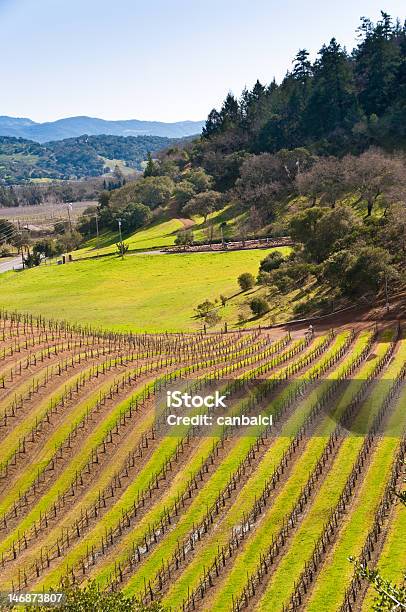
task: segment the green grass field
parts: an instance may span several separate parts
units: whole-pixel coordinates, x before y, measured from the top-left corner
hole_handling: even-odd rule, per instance
[[[123,239],[128,245],[130,251],[140,251],[174,246],[178,232],[185,228],[185,223],[179,218],[169,218],[165,215],[146,227],[126,235],[123,227]],[[195,215],[189,220],[195,241],[208,242],[207,229],[210,224],[214,226],[213,238],[219,240],[221,236],[220,229],[220,224],[226,222],[228,227],[224,231],[224,239],[237,239],[236,225],[239,219],[244,215],[235,210],[230,204],[222,209],[209,214],[205,223],[202,216]],[[87,240],[80,249],[72,252],[74,259],[80,259],[116,253],[116,244],[119,240],[118,231],[108,230],[103,230],[100,234],[98,239],[94,237]]]
[[[205,299],[216,300],[222,294],[231,298],[224,308],[218,307],[223,319],[233,326],[237,325],[238,311],[250,295],[254,295],[258,288],[241,295],[237,279],[242,272],[257,273],[260,262],[272,249],[219,253],[180,254],[168,255],[127,255],[123,261],[114,256],[96,260],[75,262],[64,266],[45,266],[21,272],[9,272],[0,276],[0,306],[7,309],[35,313],[50,318],[66,319],[80,323],[117,330],[146,331],[152,332],[161,331],[196,330],[202,327],[201,320],[195,319],[194,308]],[[247,324],[267,323],[266,317],[261,320],[250,320]],[[290,249],[282,248],[285,254]]]
[[[124,241],[129,245],[129,250],[146,250],[159,248],[174,245],[177,234],[184,226],[180,219],[172,219],[164,221],[158,222],[124,237]],[[116,251],[116,244],[119,239],[118,233],[110,230],[104,230],[100,234],[98,239],[94,237],[90,239],[83,245],[81,249],[72,252],[73,258],[78,259],[93,257],[100,255],[114,254]]]

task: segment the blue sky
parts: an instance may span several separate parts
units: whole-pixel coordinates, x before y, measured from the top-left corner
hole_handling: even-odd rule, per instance
[[[355,31],[363,14],[377,20],[381,8],[394,16],[405,18],[405,0],[309,0],[158,0],[107,0],[0,0],[0,43],[1,75],[0,114],[29,117],[38,121],[53,120],[64,116],[87,115],[111,119],[134,118],[167,121],[205,118],[212,106],[219,106],[229,90],[239,95],[244,86],[251,87],[257,78],[265,83],[282,78],[297,50],[304,47],[314,54],[333,36],[350,49],[355,44]]]

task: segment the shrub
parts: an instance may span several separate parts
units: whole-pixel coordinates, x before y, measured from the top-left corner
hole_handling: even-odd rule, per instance
[[[191,230],[185,230],[178,232],[177,236],[175,240],[175,245],[179,246],[183,246],[183,248],[185,251],[187,246],[191,246],[193,243],[194,238],[193,231]]]
[[[66,581],[62,586],[66,599],[65,603],[57,609],[63,612],[101,611],[106,612],[163,612],[164,608],[160,602],[155,602],[148,605],[144,605],[140,603],[133,597],[125,595],[122,591],[114,592],[100,590],[95,581],[91,581],[86,585],[82,587],[75,585],[71,585]],[[42,612],[48,611],[49,607],[41,607],[36,609]]]
[[[272,251],[267,257],[261,261],[260,266],[260,272],[270,272],[274,270],[279,268],[282,263],[283,263],[284,259],[283,255],[278,251]]]
[[[238,282],[240,287],[242,291],[246,291],[253,288],[255,284],[255,280],[254,276],[250,273],[247,273],[249,272],[241,274],[238,278]]]
[[[67,232],[58,237],[56,248],[56,252],[59,254],[77,249],[80,245],[83,240],[83,236],[77,231],[73,230],[72,232]]]
[[[144,204],[136,202],[130,202],[126,207],[118,216],[121,216],[125,230],[129,231],[141,228],[150,222],[152,216],[151,209]]]
[[[124,242],[120,242],[116,243],[116,249],[117,255],[124,255],[129,249],[129,244]]]
[[[275,285],[281,293],[286,293],[293,288],[294,284],[291,277],[287,274],[285,270],[280,269],[274,271],[269,275],[271,276],[270,280],[270,284]]]
[[[207,326],[212,327],[216,325],[221,322],[222,318],[220,314],[215,310],[212,310],[206,314],[204,318],[204,320],[207,325]]]
[[[41,254],[39,253],[30,253],[28,252],[23,258],[24,263],[24,267],[28,268],[32,268],[40,265],[41,261]]]
[[[293,311],[294,315],[306,315],[326,312],[331,311],[332,300],[326,297],[321,298],[315,297],[307,300],[299,302],[294,306]],[[332,297],[335,295],[331,293]]]
[[[35,254],[39,254],[49,258],[54,256],[60,254],[58,246],[60,246],[55,239],[46,238],[37,241],[33,246],[33,251]]]
[[[199,304],[198,305],[195,310],[196,310],[197,315],[200,317],[205,317],[209,312],[215,308],[215,304],[209,300],[207,298],[205,301]]]
[[[11,245],[7,244],[2,244],[4,245],[0,246],[0,257],[8,257],[12,255],[13,253],[13,249]]]
[[[342,250],[335,253],[328,258],[324,264],[324,274],[327,281],[333,286],[338,286],[347,297],[359,297],[370,294],[376,294],[383,285],[385,278],[394,280],[397,276],[396,270],[390,264],[390,257],[387,251],[378,247],[364,246],[355,251]]]
[[[311,274],[313,274],[318,270],[318,266],[310,263],[298,261],[293,261],[283,265],[276,273],[280,273],[284,272],[288,276],[297,284],[302,284],[306,282]]]
[[[250,306],[251,310],[254,315],[259,316],[263,315],[269,312],[270,308],[269,304],[265,298],[260,297],[256,297],[250,301]]]
[[[272,284],[272,276],[270,272],[260,271],[258,274],[257,279],[257,283],[260,285],[267,285]]]

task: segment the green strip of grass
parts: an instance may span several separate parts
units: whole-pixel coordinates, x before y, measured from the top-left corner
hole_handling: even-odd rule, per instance
[[[148,580],[151,576],[154,577],[159,568],[162,558],[170,558],[174,552],[178,541],[186,537],[194,524],[198,524],[203,518],[206,510],[216,499],[219,491],[223,489],[231,473],[235,470],[253,442],[256,440],[262,429],[252,427],[252,435],[236,441],[236,442],[226,459],[211,477],[205,487],[204,486],[192,503],[185,515],[182,516],[175,528],[157,547],[147,559],[142,564],[139,569],[130,580],[126,586],[126,591],[132,594],[142,589],[144,578]],[[275,399],[268,407],[267,412],[277,413],[291,389],[287,389]],[[330,356],[344,343],[347,335],[343,333],[330,348]],[[96,575],[106,580],[108,577],[108,572],[101,575],[98,571]],[[295,414],[300,423],[305,415],[303,410],[301,415]],[[281,438],[279,452],[283,453],[285,447]],[[113,568],[111,566],[107,569],[111,572]],[[251,504],[252,502],[252,489],[251,491]],[[297,384],[296,380],[293,384]]]
[[[114,462],[110,462],[90,489],[82,499],[80,505],[75,505],[72,509],[52,531],[47,534],[47,542],[54,542],[60,534],[62,528],[67,528],[72,525],[74,521],[80,518],[82,509],[92,507],[98,498],[99,491],[103,491],[109,483],[111,478],[117,470],[117,466],[122,465],[126,458],[128,453],[136,447],[143,432],[147,431],[153,425],[154,415],[153,411],[143,416],[139,415],[139,421],[129,435],[123,440],[115,451],[114,458]],[[39,548],[42,544],[41,540],[38,544],[30,548],[24,559],[25,565],[34,560]],[[65,487],[67,478],[63,474],[53,488],[60,489],[65,480]],[[233,356],[242,355],[248,351],[248,348],[233,354]],[[72,466],[68,466],[68,470],[72,473]],[[49,508],[50,502],[47,503]]]
[[[229,476],[236,468],[252,443],[260,433],[260,429],[252,427],[252,435],[237,441],[222,466],[222,470],[217,470],[202,489],[192,503],[188,510],[182,517],[176,527],[158,546],[140,567],[139,571],[131,578],[126,588],[131,593],[136,592],[142,588],[144,578],[153,577],[158,570],[162,558],[168,558],[173,554],[178,540],[182,540],[188,533],[192,527],[193,523],[197,523],[202,520],[206,510],[216,499],[219,491],[223,489]],[[289,388],[284,390],[267,409],[274,413],[278,412],[284,401],[292,390],[292,386],[298,385],[299,381],[295,380]],[[344,344],[348,334],[342,334],[320,361],[326,360]],[[289,443],[291,439],[281,437],[278,441],[278,448],[272,461],[279,458]],[[290,427],[296,421],[295,426],[299,427],[307,412],[303,408],[295,413],[295,418],[291,420]],[[109,572],[113,569],[111,564],[107,571],[101,576],[98,571],[97,576],[107,579]],[[303,374],[303,378],[310,375],[318,365],[314,365],[307,373]],[[252,504],[252,488],[250,502]],[[224,465],[228,468],[224,472]],[[265,476],[266,471],[261,476]]]
[[[404,582],[404,577],[406,565],[406,549],[403,535],[406,533],[406,508],[399,502],[397,502],[388,528],[388,532],[385,541],[377,566],[382,576],[396,584],[401,586]],[[373,608],[374,600],[377,595],[376,591],[371,586],[367,592],[362,607],[362,612],[370,612]],[[404,406],[406,403],[406,394],[404,392],[402,400]]]
[[[75,457],[63,472],[58,479],[42,498],[29,515],[18,526],[19,531],[28,529],[39,517],[41,512],[46,512],[58,498],[59,493],[69,487],[69,483],[74,479],[75,473],[80,471],[91,457],[91,453],[100,443],[108,431],[120,411],[125,410],[129,403],[137,395],[132,388],[130,399],[126,399],[115,407],[111,417],[106,418],[86,439],[85,444],[81,449],[80,455]],[[155,412],[150,412],[145,418],[141,417],[135,428],[120,446],[115,455],[117,463],[109,465],[108,469],[103,471],[100,477],[82,502],[80,508],[86,507],[86,502],[91,503],[97,499],[99,491],[107,485],[111,476],[116,473],[120,456],[123,462],[128,452],[138,445],[141,435],[152,426],[155,416]],[[96,401],[101,389],[97,393],[93,394],[91,399],[81,405],[90,407]],[[62,525],[60,523],[53,533],[54,538],[49,534],[48,541],[54,541],[59,534]],[[47,454],[46,459],[52,456],[52,448],[53,438],[45,447]],[[19,481],[22,487],[27,485],[27,472],[23,472]],[[10,537],[0,546],[1,550],[5,549],[6,545],[10,543]],[[71,514],[79,513],[79,508],[75,506]],[[41,465],[45,465],[47,461],[41,456]],[[110,388],[108,383],[101,390],[102,391]],[[145,386],[152,388],[154,381]],[[28,556],[32,556],[32,548]],[[244,354],[247,349],[239,352]],[[69,519],[65,516],[64,523]],[[239,355],[237,352],[234,356]]]
[[[46,491],[39,501],[10,534],[0,542],[0,553],[6,550],[11,543],[17,536],[17,532],[21,533],[27,529],[47,510],[57,501],[59,493],[66,490],[75,477],[75,472],[80,471],[91,457],[91,453],[102,441],[109,430],[113,426],[121,411],[129,404],[130,400],[129,399],[117,404],[100,425],[87,436],[79,454],[75,455],[67,467],[51,488]],[[17,492],[27,490],[36,478],[38,471],[44,467],[55,453],[55,448],[64,441],[74,424],[81,421],[87,410],[91,409],[97,400],[100,392],[108,389],[112,381],[99,388],[90,398],[76,406],[74,410],[69,413],[70,420],[62,424],[46,442],[42,448],[40,457],[33,463],[29,463],[1,503],[0,508],[1,513],[7,512],[15,501]],[[132,389],[131,394],[132,398],[136,394]]]
[[[105,383],[98,387],[97,391],[84,401],[77,404],[73,410],[66,413],[62,424],[47,441],[42,449],[40,458],[33,464],[28,466],[29,474],[26,469],[13,486],[6,499],[0,503],[0,514],[6,512],[12,503],[15,490],[20,491],[27,490],[35,479],[38,469],[40,472],[50,459],[58,445],[65,439],[71,428],[81,421],[89,409],[89,412],[97,401],[99,394],[108,391],[117,374],[113,372]],[[41,420],[49,408],[52,399],[54,405],[59,401],[67,387],[74,387],[76,382],[85,374],[90,372],[91,368],[87,368],[69,379],[30,412],[27,418],[20,422],[0,444],[0,451],[4,461],[10,460],[18,446],[18,440],[29,433],[37,421]],[[178,374],[187,370],[187,366],[177,370]],[[112,359],[112,363],[119,363],[120,359]],[[152,388],[154,381],[146,386]],[[102,371],[100,364],[97,368]],[[135,372],[139,367],[130,371]],[[142,366],[141,371],[146,369]],[[85,464],[88,458],[86,456]]]
[[[24,419],[19,422],[0,443],[0,455],[2,463],[6,463],[12,457],[14,452],[18,447],[18,440],[29,433],[32,429],[45,415],[51,404],[51,398],[55,405],[63,396],[65,390],[74,387],[77,381],[90,372],[92,368],[90,367],[72,376],[44,399],[30,410]],[[24,383],[20,385],[14,390],[14,396],[22,395],[27,392],[32,385],[33,378]],[[0,404],[0,408],[5,408],[9,406],[11,398],[7,398]],[[40,371],[45,373],[46,366]],[[36,375],[35,379],[39,378]]]
[[[339,538],[327,559],[317,579],[310,599],[307,603],[306,610],[310,612],[319,612],[322,606],[329,610],[337,609],[343,600],[344,595],[353,575],[353,566],[348,560],[348,556],[359,556],[367,535],[373,523],[374,515],[390,475],[393,460],[400,443],[400,437],[404,431],[406,423],[406,415],[404,408],[405,394],[403,394],[402,401],[397,404],[397,409],[392,415],[389,426],[394,435],[385,435],[379,442],[351,512],[347,517],[340,533]],[[330,586],[334,584],[334,590]]]
[[[353,434],[343,442],[342,446],[326,479],[322,484],[314,502],[296,533],[276,570],[272,575],[258,608],[262,612],[273,608],[283,602],[287,604],[292,591],[293,583],[298,580],[304,568],[305,561],[309,560],[313,551],[314,543],[321,534],[331,511],[337,503],[345,483],[364,441],[364,436]],[[365,403],[355,424],[354,431],[366,431],[377,413],[392,383],[404,364],[406,353],[406,343],[404,340],[392,364],[383,374],[371,396]]]
[[[146,490],[150,482],[151,476],[159,471],[168,457],[173,454],[180,440],[184,438],[189,428],[181,425],[177,431],[178,435],[166,438],[154,452],[150,459],[114,506],[108,511],[87,536],[64,557],[64,567],[57,567],[42,581],[40,586],[56,584],[64,573],[67,565],[71,566],[77,563],[86,552],[87,546],[98,545],[105,530],[115,526],[123,513],[132,506],[134,498]],[[206,446],[204,446],[202,455],[195,453],[192,458],[187,472],[188,476],[195,474],[200,469],[201,463],[210,453],[213,441],[221,435],[221,428],[213,439],[209,439]],[[309,348],[308,352],[311,353],[314,349],[314,345],[324,341],[324,337],[319,337]],[[242,405],[240,401],[234,409],[237,415]],[[217,496],[218,488],[214,488],[212,493]],[[240,461],[241,457],[236,457],[236,462]],[[159,508],[159,514],[163,509]],[[221,473],[222,478],[226,477]],[[184,486],[185,478],[182,484]]]
[[[351,400],[363,381],[374,368],[379,357],[386,353],[390,344],[386,342],[381,342],[376,348],[375,357],[364,364],[353,378],[340,400],[336,409],[334,420],[327,417],[327,422],[321,422],[319,434],[311,438],[302,454],[296,467],[283,488],[277,495],[273,504],[262,518],[257,528],[250,535],[237,556],[231,569],[217,585],[214,592],[211,596],[209,605],[214,609],[226,609],[230,604],[233,594],[238,594],[240,585],[245,583],[247,574],[254,573],[259,560],[259,555],[267,550],[272,540],[281,528],[284,517],[286,517],[300,495],[302,489],[322,452],[329,435],[336,425],[336,420]]]
[[[19,533],[32,525],[35,518],[39,518],[39,514],[49,508],[57,498],[59,493],[69,487],[75,473],[80,471],[90,458],[92,451],[101,443],[108,432],[114,425],[121,412],[132,400],[128,399],[115,406],[97,428],[86,438],[84,447],[86,451],[75,457],[53,487],[41,499],[39,503],[29,515],[18,526]],[[100,394],[108,390],[112,383],[111,379],[100,387],[92,395],[68,413],[69,420],[62,423],[48,440],[41,451],[41,458],[34,463],[29,465],[20,476],[18,482],[14,484],[7,497],[3,499],[0,508],[0,512],[6,512],[14,501],[16,491],[27,489],[35,479],[38,471],[44,467],[53,455],[59,444],[64,441],[74,425],[80,422],[86,414],[95,405]],[[142,395],[143,390],[148,389],[152,390],[157,380],[166,378],[161,376],[146,384],[142,384],[138,393],[131,392],[131,398]],[[0,543],[0,551],[5,550],[10,543],[10,538],[15,539],[16,535],[16,529],[7,539]],[[188,367],[186,366],[175,371],[179,373],[187,371]],[[140,368],[129,371],[134,372]]]
[[[258,467],[244,486],[231,507],[214,531],[212,537],[203,547],[199,549],[199,553],[194,557],[179,578],[170,589],[164,599],[164,603],[175,608],[181,605],[182,600],[187,593],[188,589],[193,590],[198,584],[203,566],[210,567],[217,552],[218,548],[226,544],[230,535],[232,528],[241,523],[243,516],[247,514],[252,506],[252,500],[259,497],[268,478],[288,447],[292,439],[299,429],[320,394],[313,392],[308,401],[304,402],[300,406],[287,421],[281,432],[263,458]],[[365,334],[356,340],[350,355],[329,375],[330,379],[338,378],[341,371],[361,353],[367,343],[369,336]]]

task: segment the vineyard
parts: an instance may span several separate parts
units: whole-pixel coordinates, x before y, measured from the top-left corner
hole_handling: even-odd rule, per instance
[[[400,582],[406,561],[405,551],[395,535],[405,529],[406,517],[394,500],[394,490],[403,485],[406,448],[406,335],[399,323],[315,334],[272,333],[265,329],[223,333],[126,334],[109,332],[3,311],[0,316],[0,591],[50,590],[64,581],[82,584],[93,579],[104,590],[122,590],[146,604],[160,600],[168,611],[215,610],[351,611],[371,609],[372,594],[356,576],[349,555],[385,568],[389,579]],[[203,435],[199,425],[182,425],[172,436],[160,434],[168,412],[159,405],[164,391],[175,386],[201,392],[209,388],[228,392],[227,415],[272,414],[273,425],[215,426]],[[391,551],[398,550],[392,564]]]

